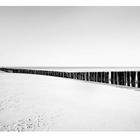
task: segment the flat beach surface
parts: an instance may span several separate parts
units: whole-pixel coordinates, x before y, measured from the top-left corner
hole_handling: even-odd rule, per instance
[[[40,131],[47,130],[45,131],[54,130],[91,130],[140,130],[140,92],[132,89],[122,88],[89,82],[80,81],[80,80],[67,79],[56,77],[45,76],[37,75],[25,74],[3,73],[1,71],[0,76],[0,131]]]

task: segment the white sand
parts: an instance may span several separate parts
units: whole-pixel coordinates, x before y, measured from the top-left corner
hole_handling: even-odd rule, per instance
[[[70,79],[66,79],[62,78],[45,76],[24,74],[0,73],[0,131],[13,131],[48,130],[140,130],[140,91],[114,87],[105,85],[96,84],[91,82],[87,82]]]

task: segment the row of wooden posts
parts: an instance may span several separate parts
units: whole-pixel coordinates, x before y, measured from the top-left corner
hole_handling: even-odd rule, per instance
[[[67,78],[75,79],[79,80],[90,81],[104,83],[112,84],[117,85],[121,85],[125,86],[134,87],[140,88],[140,71],[119,71],[99,72],[70,72],[52,71],[38,70],[20,69],[2,68],[0,68],[0,70],[7,72],[17,73],[32,74],[46,75],[51,76]]]

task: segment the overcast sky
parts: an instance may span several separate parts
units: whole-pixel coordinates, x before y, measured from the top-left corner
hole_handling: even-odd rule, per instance
[[[0,66],[124,66],[140,66],[140,7],[0,7]]]

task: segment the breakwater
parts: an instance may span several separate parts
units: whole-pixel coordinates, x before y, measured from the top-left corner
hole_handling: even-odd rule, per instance
[[[109,71],[91,72],[71,72],[55,71],[37,70],[25,69],[7,68],[0,68],[0,70],[6,72],[11,73],[15,73],[32,74],[36,74],[41,75],[52,76],[66,78],[81,80],[88,81],[103,83],[115,85],[119,85],[129,87],[133,87],[140,88],[140,71]]]

